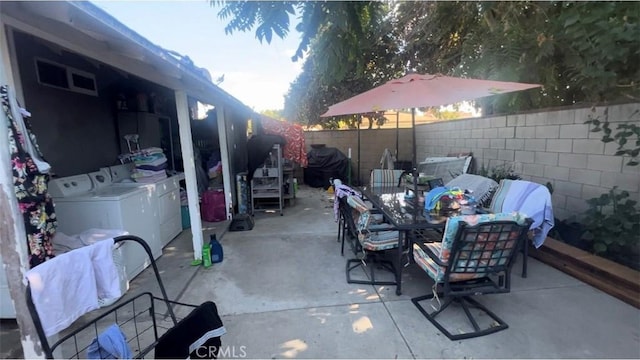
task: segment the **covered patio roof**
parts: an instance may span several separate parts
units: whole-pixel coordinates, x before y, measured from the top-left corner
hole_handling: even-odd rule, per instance
[[[94,4],[86,1],[70,2],[63,1],[41,2],[13,1],[0,4],[3,23],[54,43],[69,50],[96,60],[158,84],[176,90],[182,90],[192,97],[204,103],[215,105],[225,104],[248,116],[253,115],[253,110],[211,82],[210,76],[207,70],[196,66],[189,58],[158,46],[126,26]]]

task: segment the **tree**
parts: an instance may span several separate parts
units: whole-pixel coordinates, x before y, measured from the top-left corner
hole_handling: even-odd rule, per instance
[[[366,36],[366,29],[375,24],[383,14],[382,10],[385,5],[383,2],[375,1],[366,2],[362,1],[210,1],[210,5],[222,7],[218,14],[220,18],[229,20],[225,30],[225,34],[231,34],[235,31],[250,31],[255,28],[256,37],[260,42],[265,41],[270,43],[274,34],[282,38],[288,34],[290,27],[290,16],[299,15],[301,21],[295,29],[301,33],[301,41],[291,61],[296,61],[302,59],[312,43],[317,50],[323,52],[323,57],[317,59],[315,63],[329,80],[340,81],[348,74],[344,67],[334,65],[348,62],[353,64],[358,76],[366,72],[367,64],[360,56],[367,51],[369,44],[362,41]]]
[[[371,88],[385,80],[411,71],[446,74],[457,76],[544,84],[543,89],[495,96],[477,102],[486,114],[589,102],[603,102],[624,99],[640,100],[640,2],[461,2],[405,1],[373,2],[248,2],[213,2],[223,7],[218,16],[231,19],[226,29],[228,33],[256,28],[257,39],[270,41],[272,33],[285,37],[289,29],[289,15],[300,14],[302,23],[295,29],[304,35],[294,59],[299,59],[308,51],[309,68],[290,87],[289,99],[296,109],[290,111],[314,124],[326,106]]]
[[[615,100],[622,98],[638,99],[640,62],[640,31],[638,24],[640,5],[636,2],[427,2],[423,3],[401,2],[396,9],[397,27],[404,30],[402,34],[405,47],[402,57],[416,70],[422,72],[440,72],[452,75],[511,81],[540,83],[545,86],[540,92],[528,91],[494,97],[481,102],[486,113],[511,111],[588,102]]]

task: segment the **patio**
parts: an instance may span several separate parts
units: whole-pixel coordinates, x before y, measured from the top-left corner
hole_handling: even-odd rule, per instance
[[[631,306],[532,258],[529,259],[529,278],[520,278],[520,256],[514,268],[511,293],[481,297],[480,301],[486,304],[509,324],[509,329],[487,336],[455,342],[449,340],[421,315],[409,298],[430,292],[432,282],[415,264],[407,267],[403,275],[403,295],[395,296],[395,287],[377,287],[347,284],[344,275],[345,260],[336,241],[337,226],[333,217],[333,201],[324,190],[301,186],[295,206],[285,208],[284,215],[257,213],[254,230],[223,233],[224,223],[209,223],[205,228],[205,240],[210,232],[216,232],[224,247],[224,261],[209,268],[191,267],[191,232],[185,231],[167,247],[158,264],[170,297],[187,303],[199,303],[209,300],[215,301],[228,333],[221,339],[229,357],[266,358],[631,358],[640,358],[640,311]],[[133,281],[130,294],[149,288],[155,292],[155,279],[148,268]],[[2,353],[7,354],[7,334],[3,330]]]

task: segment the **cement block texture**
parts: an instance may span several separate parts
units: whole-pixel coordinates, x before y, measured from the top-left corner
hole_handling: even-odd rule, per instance
[[[601,142],[602,132],[590,132],[593,126],[584,123],[590,119],[609,120],[614,134],[619,121],[640,125],[640,102],[608,106],[556,109],[545,111],[423,124],[416,127],[416,144],[419,161],[429,156],[443,156],[455,152],[473,152],[476,163],[492,167],[502,164],[511,165],[523,179],[530,179],[540,183],[553,182],[567,199],[556,198],[558,203],[553,205],[559,214],[577,214],[584,204],[586,194],[591,195],[594,191],[582,191],[585,185],[604,189],[616,187],[630,192],[632,197],[638,198],[640,194],[640,166],[625,166],[630,158],[614,155],[618,148],[618,144]],[[376,166],[385,147],[395,149],[395,129],[361,131],[361,165]],[[346,152],[346,148],[352,147],[356,157],[357,130],[329,131],[307,132],[307,143],[324,143],[328,146],[334,146]],[[411,159],[411,129],[400,129],[400,158],[405,160]]]

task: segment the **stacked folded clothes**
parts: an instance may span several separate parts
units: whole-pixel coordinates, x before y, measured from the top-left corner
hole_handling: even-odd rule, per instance
[[[162,150],[162,149],[156,147],[152,147],[141,150],[138,154],[133,157],[135,168],[133,169],[131,177],[137,182],[148,183],[152,183],[167,178],[166,169],[168,164],[167,159]]]

